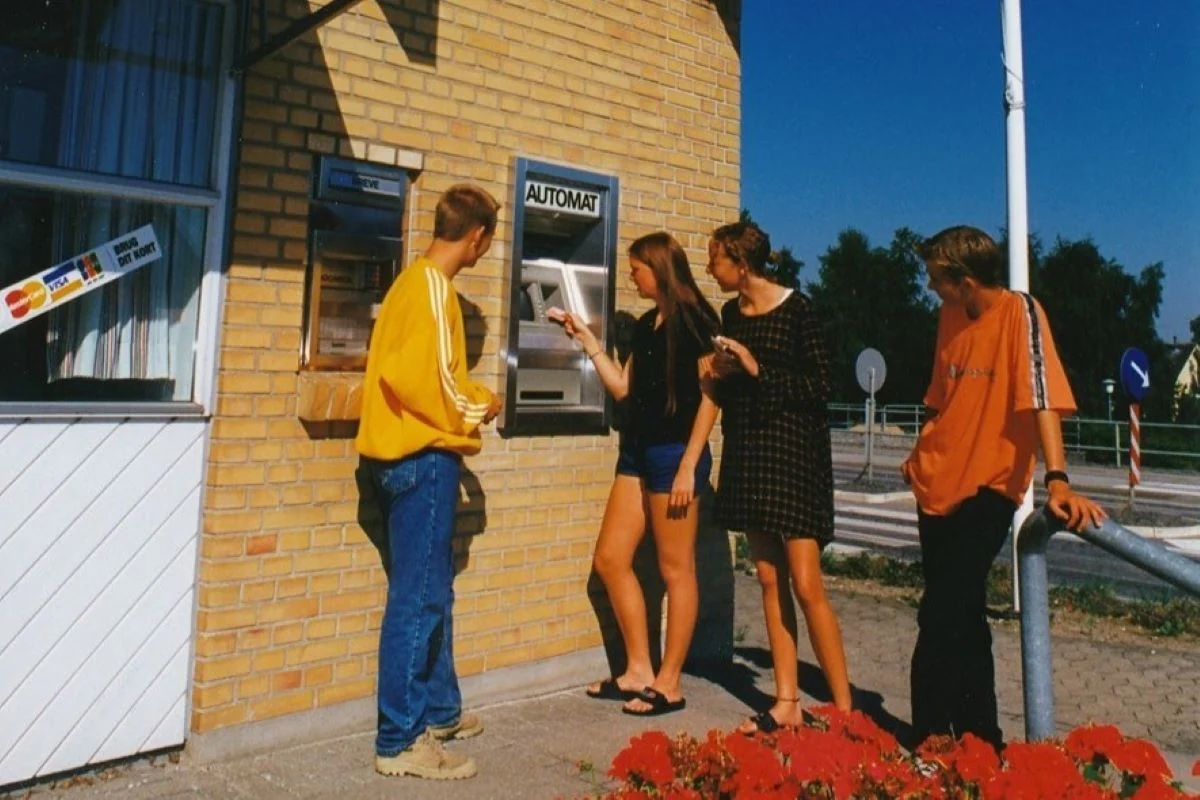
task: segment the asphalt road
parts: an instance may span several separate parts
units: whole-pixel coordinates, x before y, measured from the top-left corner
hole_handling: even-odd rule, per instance
[[[843,552],[865,551],[907,558],[919,558],[916,509],[898,476],[897,466],[905,454],[896,450],[875,453],[871,496],[862,492],[864,458],[861,448],[836,447],[834,455],[837,498],[835,503],[836,547]],[[1055,535],[1048,550],[1051,583],[1060,584],[1103,584],[1126,596],[1159,597],[1177,592],[1170,585],[1069,534]],[[1136,497],[1137,510],[1182,526],[1169,532],[1164,545],[1200,561],[1200,473],[1146,472]],[[1116,513],[1128,503],[1127,473],[1122,470],[1092,466],[1071,466],[1072,485],[1099,502],[1111,515]],[[1011,560],[1011,542],[1002,552],[1001,559]],[[1039,486],[1034,501],[1040,504],[1045,497]]]

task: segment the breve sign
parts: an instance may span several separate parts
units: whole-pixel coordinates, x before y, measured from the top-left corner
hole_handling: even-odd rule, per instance
[[[535,208],[595,218],[600,218],[600,193],[571,187],[528,181],[525,188],[524,205],[528,208]]]

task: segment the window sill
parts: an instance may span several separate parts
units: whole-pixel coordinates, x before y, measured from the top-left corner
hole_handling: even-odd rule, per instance
[[[138,418],[151,419],[184,418],[205,419],[209,416],[200,404],[188,402],[125,402],[31,403],[0,402],[0,421],[24,420],[85,419],[123,419]]]

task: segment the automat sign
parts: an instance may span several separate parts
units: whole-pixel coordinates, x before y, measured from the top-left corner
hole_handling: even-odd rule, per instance
[[[152,225],[148,225],[73,257],[40,273],[0,290],[0,334],[22,324],[139,268],[162,258],[162,253]]]
[[[567,186],[550,184],[533,181],[528,181],[525,188],[524,205],[528,208],[534,208],[595,218],[600,216],[600,193]]]

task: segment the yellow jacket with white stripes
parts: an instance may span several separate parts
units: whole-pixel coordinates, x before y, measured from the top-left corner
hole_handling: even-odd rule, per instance
[[[431,262],[423,256],[401,272],[388,291],[374,327],[368,355],[360,424],[355,444],[362,455],[382,460],[400,459],[429,447],[470,455],[479,452],[482,441],[478,430],[493,393],[468,378],[463,317],[450,280]]]

